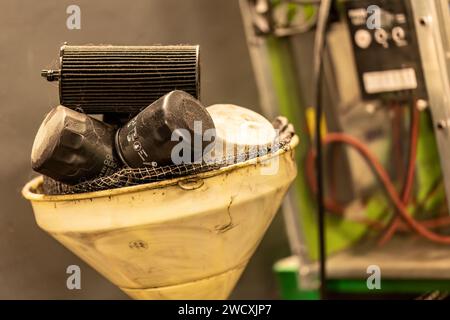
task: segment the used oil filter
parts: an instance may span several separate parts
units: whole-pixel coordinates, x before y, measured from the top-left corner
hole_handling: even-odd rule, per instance
[[[110,175],[118,169],[121,164],[114,150],[114,136],[116,131],[113,127],[82,113],[77,112],[62,106],[57,106],[47,115],[40,127],[34,141],[31,158],[32,168],[36,171],[66,184],[74,184],[97,177]]]
[[[204,150],[209,146],[213,147],[215,132],[214,123],[206,109],[201,103],[188,93],[176,90],[169,93],[159,99],[142,111],[118,131],[116,135],[116,149],[122,161],[130,167],[135,168],[197,162],[201,162]],[[210,139],[204,139],[205,135],[208,130]]]
[[[163,46],[94,46],[88,45],[82,46],[62,45],[60,52],[60,70],[43,70],[41,74],[49,81],[59,81],[59,90],[60,104],[75,110],[90,114],[127,113],[134,115],[165,94],[174,90],[183,90],[199,100],[200,92],[199,46],[189,45]]]
[[[261,115],[249,109],[231,104],[217,104],[208,107],[207,110],[214,122],[216,131],[215,146],[208,155],[208,161],[219,161],[222,159],[234,160],[234,157],[250,152],[260,152],[264,153],[270,146],[274,144],[276,137],[276,132],[272,124],[265,118]]]
[[[110,175],[125,165],[132,168],[138,168],[187,163],[202,162],[204,150],[209,146],[214,147],[215,131],[215,126],[209,114],[199,101],[184,91],[172,91],[159,99],[139,113],[124,126],[117,131],[114,127],[85,114],[60,106],[53,109],[46,117],[39,129],[33,145],[32,156],[32,166],[34,170],[58,181],[72,185],[95,178]],[[209,130],[209,139],[204,139],[204,134]]]

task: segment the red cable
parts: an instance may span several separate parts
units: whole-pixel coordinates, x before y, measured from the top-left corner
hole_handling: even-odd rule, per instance
[[[310,149],[307,155],[305,170],[308,182],[313,192],[315,192],[316,188],[315,181],[313,174],[314,170],[314,161],[315,155],[314,150]],[[434,229],[450,225],[450,216],[445,216],[437,218],[428,220],[419,221],[423,226],[430,229]],[[328,198],[325,203],[327,210],[331,213],[343,216],[344,214],[344,207],[332,199]],[[364,223],[375,229],[381,230],[384,228],[382,224],[376,220],[366,219],[362,219],[356,222]],[[399,224],[397,230],[400,231],[408,231],[409,229],[400,218]],[[395,230],[390,231],[393,232],[391,236],[395,233]],[[408,190],[405,187],[404,190]]]
[[[411,196],[412,190],[414,183],[415,167],[416,163],[418,142],[420,129],[420,114],[415,104],[411,107],[413,108],[411,121],[412,125],[411,126],[410,147],[408,159],[409,159],[407,173],[404,185],[402,191],[401,200],[405,207],[408,205]],[[397,230],[401,222],[400,217],[396,216],[386,231],[381,238],[378,243],[381,246],[386,244],[393,236]]]
[[[449,225],[450,223],[450,216],[446,215],[448,216],[443,216],[438,218],[434,218],[434,219],[420,221],[420,223],[424,226],[429,229],[434,229]],[[397,230],[400,231],[407,231],[410,229],[404,225],[403,221],[401,221]]]
[[[398,214],[410,228],[423,237],[431,241],[444,244],[450,244],[450,236],[446,236],[440,235],[431,231],[413,218],[409,214],[398,194],[388,174],[378,160],[373,156],[368,148],[360,141],[348,135],[341,133],[329,133],[323,140],[323,144],[342,143],[347,144],[357,150],[373,168],[385,188],[390,199],[398,211]]]
[[[316,179],[314,175],[315,169],[315,164],[314,162],[316,154],[314,149],[309,149],[306,157],[305,166],[305,172],[307,179],[309,185],[313,193],[317,193]],[[325,206],[329,212],[339,215],[342,215],[344,212],[344,207],[333,199],[328,197],[325,200]]]
[[[393,112],[394,118],[392,122],[392,131],[393,141],[392,146],[393,160],[393,165],[397,172],[397,176],[403,176],[404,171],[403,154],[401,151],[401,141],[403,117],[402,109],[403,109],[399,103],[391,103],[390,108]]]
[[[310,148],[306,156],[305,167],[305,172],[307,179],[307,181],[313,193],[317,192],[316,180],[314,176],[315,166],[315,150]],[[339,203],[331,197],[325,197],[325,207],[327,211],[336,215],[344,216],[345,212],[345,208]],[[368,218],[361,218],[359,219],[353,219],[353,221],[365,224],[375,229],[382,230],[386,227],[381,222]]]
[[[388,242],[399,228],[404,232],[405,226],[401,218],[405,219],[406,207],[410,199],[414,182],[415,166],[419,133],[420,113],[415,107],[412,113],[412,120],[408,169],[401,195],[402,208],[398,207],[388,190],[388,194],[399,212],[397,217],[393,221],[386,232],[380,240],[379,244],[382,245]],[[389,176],[375,157],[370,152],[366,146],[354,138],[350,136],[340,133],[334,133],[325,137],[324,143],[346,143],[356,148],[364,156],[364,152],[371,157],[365,157],[374,168],[387,190],[387,184],[383,182],[383,177],[379,174],[384,173],[384,180],[390,184],[393,190],[395,189]],[[444,237],[434,233],[426,228],[433,229],[450,224],[450,217],[444,217],[418,222],[408,214],[407,225],[421,235],[433,241],[438,242],[450,243],[450,237]],[[316,187],[314,175],[314,161],[315,155],[314,150],[310,149],[307,155],[305,169],[308,182],[313,192],[316,192]],[[345,210],[343,206],[330,197],[325,200],[325,207],[332,213],[343,215]],[[362,219],[359,222],[365,223],[370,226],[377,229],[381,229],[381,224],[377,221],[369,219]],[[399,199],[398,193],[395,191],[395,196]],[[356,142],[360,144],[353,145],[352,142]],[[380,171],[374,166],[378,165]],[[339,141],[341,138],[347,141]],[[363,149],[357,148],[362,146]]]

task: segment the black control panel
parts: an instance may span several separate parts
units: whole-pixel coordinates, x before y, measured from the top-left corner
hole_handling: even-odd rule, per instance
[[[426,91],[415,27],[410,1],[406,0],[346,0],[345,5],[345,13],[352,40],[360,85],[363,98],[368,99],[384,98],[389,99],[408,99],[412,93],[415,98],[426,98]]]

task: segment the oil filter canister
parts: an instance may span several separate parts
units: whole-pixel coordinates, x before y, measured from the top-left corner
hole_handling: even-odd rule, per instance
[[[277,133],[271,123],[261,115],[249,109],[234,105],[228,104],[218,104],[207,107],[207,110],[214,121],[216,132],[215,146],[208,155],[208,161],[218,161],[220,162],[225,160],[233,162],[240,159],[235,159],[249,153],[258,152],[262,154],[266,153],[269,147],[273,145],[275,141]]]
[[[165,94],[174,90],[183,90],[199,100],[200,89],[199,46],[187,45],[165,46],[113,46],[109,45],[101,46],[79,46],[63,45],[60,51],[60,65],[59,70],[43,70],[41,74],[49,81],[59,81],[59,90],[60,104],[75,110],[90,114],[127,113],[133,116]]]
[[[213,147],[214,143],[215,129],[213,121],[207,111],[198,100],[186,92],[180,91],[173,91],[159,99],[142,111],[118,131],[116,135],[116,149],[122,161],[130,167],[135,168],[187,163],[202,162],[203,152],[208,146]]]
[[[36,171],[66,184],[76,184],[97,177],[110,175],[118,169],[121,164],[114,150],[114,141],[115,129],[111,126],[84,114],[72,110],[62,106],[57,106],[47,115],[40,127],[34,141],[31,158],[32,168]]]
[[[199,163],[203,162],[203,155],[208,147],[213,148],[215,139],[215,129],[213,121],[209,114],[199,101],[184,91],[173,91],[159,99],[139,113],[124,126],[117,130],[112,126],[87,115],[62,106],[55,107],[46,117],[38,131],[33,145],[32,156],[32,168],[36,171],[61,182],[72,185],[99,177],[111,175],[124,165],[133,168],[153,167],[176,164]]]

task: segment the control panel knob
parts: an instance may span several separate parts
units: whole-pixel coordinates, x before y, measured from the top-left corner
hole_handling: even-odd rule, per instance
[[[363,49],[367,49],[371,44],[372,42],[372,37],[371,33],[367,30],[363,29],[359,29],[355,34],[355,42],[358,47]]]

